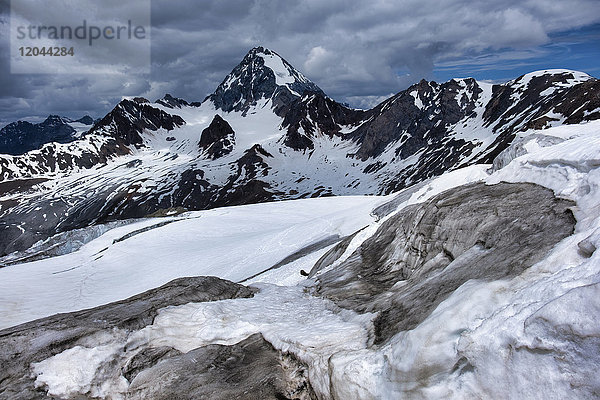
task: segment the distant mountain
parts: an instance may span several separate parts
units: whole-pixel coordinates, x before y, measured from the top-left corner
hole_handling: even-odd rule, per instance
[[[34,242],[59,232],[103,222],[144,216],[173,209],[194,210],[275,200],[350,194],[386,194],[460,167],[478,163],[490,163],[518,137],[551,126],[582,123],[600,118],[599,81],[581,72],[562,70],[537,71],[500,85],[479,82],[471,78],[451,80],[445,83],[421,81],[369,110],[356,110],[336,102],[275,52],[258,46],[251,50],[203,103],[193,103],[168,95],[154,103],[142,98],[124,99],[80,139],[64,144],[50,142],[21,156],[0,156],[0,227],[4,233],[0,246],[0,254],[27,248]]]
[[[77,120],[75,120],[55,115],[50,115],[43,122],[35,124],[25,121],[19,121],[9,124],[0,130],[0,154],[21,155],[29,151],[41,148],[44,144],[52,142],[63,143],[69,143],[79,138],[83,132],[87,131],[95,121],[87,115]]]
[[[176,98],[169,94],[167,94],[161,99],[159,99],[154,102],[161,105],[162,105],[168,108],[180,108],[184,106],[188,106],[191,104],[186,101],[180,98]]]
[[[282,117],[286,112],[288,105],[307,91],[313,91],[323,94],[322,90],[276,53],[262,47],[256,47],[250,51],[217,88],[214,93],[207,97],[204,102],[210,101],[216,108],[226,112],[238,111],[244,115],[252,107],[256,107],[261,100],[270,100],[274,113]]]

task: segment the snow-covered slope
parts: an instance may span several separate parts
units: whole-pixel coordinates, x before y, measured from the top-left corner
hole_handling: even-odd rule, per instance
[[[596,250],[600,244],[599,189],[600,126],[597,122],[576,126],[551,128],[543,133],[565,141],[548,145],[548,141],[535,141],[528,146],[527,152],[484,180],[488,185],[503,182],[532,182],[552,189],[556,195],[576,201],[573,211],[577,221],[574,234],[559,242],[550,253],[532,267],[516,277],[491,281],[484,279],[468,281],[460,287],[415,328],[395,335],[381,347],[357,352],[343,353],[332,362],[338,395],[366,398],[395,398],[399,397],[432,398],[595,398],[600,386],[592,372],[600,359],[596,344],[600,330],[596,321],[599,315],[597,296],[600,272],[600,255]]]
[[[302,260],[286,267],[291,269],[281,280],[286,282],[292,276],[299,280],[301,268],[310,269],[316,257],[326,248],[374,221],[369,212],[386,198],[366,196],[310,199],[221,208],[166,217],[149,218],[112,229],[87,243],[77,251],[65,255],[0,268],[0,329],[13,325],[53,314],[97,306],[128,297],[164,284],[176,278],[191,276],[216,276],[234,281],[243,281],[264,271],[304,248],[312,249]],[[94,228],[88,228],[89,236],[93,238]],[[81,240],[86,242],[85,231],[80,233]],[[274,276],[276,283],[281,281]]]

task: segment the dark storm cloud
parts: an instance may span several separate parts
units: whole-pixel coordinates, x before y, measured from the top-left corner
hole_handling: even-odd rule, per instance
[[[447,0],[433,1],[419,0],[331,1],[315,0],[220,0],[208,1],[186,0],[153,0],[152,5],[152,71],[150,75],[120,74],[74,78],[57,75],[33,77],[13,77],[2,71],[3,92],[0,97],[3,107],[9,99],[14,99],[13,109],[5,107],[3,117],[29,114],[71,110],[71,115],[93,110],[97,116],[107,111],[124,95],[143,95],[153,100],[168,93],[191,100],[201,100],[215,88],[251,47],[261,45],[275,50],[336,99],[366,106],[423,78],[432,78],[436,65],[459,74],[465,59],[483,70],[509,62],[527,64],[528,57],[539,55],[539,47],[549,43],[553,33],[567,31],[600,22],[600,2],[596,0],[519,0],[491,1]],[[7,64],[6,51],[2,51],[0,61],[3,70]]]

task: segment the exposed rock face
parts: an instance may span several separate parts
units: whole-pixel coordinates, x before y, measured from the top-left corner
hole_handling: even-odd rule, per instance
[[[162,128],[170,131],[185,124],[185,122],[180,116],[168,114],[160,109],[151,106],[147,100],[142,98],[135,98],[132,100],[123,100],[108,114],[96,124],[89,134],[94,134],[107,135],[117,139],[118,144],[140,146],[144,142],[141,133],[145,130],[155,131]]]
[[[494,86],[492,98],[485,109],[484,120],[489,124],[493,124],[493,130],[497,131],[522,127],[525,121],[535,122],[539,118],[554,110],[557,113],[569,116],[567,123],[579,123],[585,120],[592,120],[600,118],[600,111],[596,111],[600,105],[600,97],[598,93],[600,82],[595,79],[590,79],[573,86],[568,83],[576,79],[572,72],[558,72],[534,76],[524,75],[506,84]],[[537,108],[535,111],[531,109],[534,104]]]
[[[226,112],[237,111],[246,111],[260,99],[272,99],[275,106],[275,112],[281,115],[280,110],[303,94],[306,90],[322,93],[321,89],[307,79],[276,53],[262,47],[256,47],[251,50],[242,61],[225,79],[217,88],[213,94],[207,97],[216,107]],[[274,60],[274,64],[281,68],[281,70],[273,70],[266,60]],[[281,75],[280,78],[285,78],[285,84],[278,84],[277,74]]]
[[[492,97],[487,104],[483,118],[487,127],[497,134],[497,138],[488,148],[484,156],[480,158],[479,162],[489,163],[512,142],[517,132],[535,128],[546,128],[554,119],[547,115],[565,116],[564,124],[575,124],[600,118],[600,97],[598,93],[600,89],[600,80],[577,77],[574,72],[559,72],[549,71],[545,74],[537,75],[527,74],[505,84],[493,86]]]
[[[271,200],[282,194],[271,189],[269,184],[262,179],[267,176],[271,168],[268,163],[268,159],[274,157],[261,146],[257,144],[245,152],[236,163],[236,167],[235,171],[228,179],[225,185],[220,189],[218,201],[230,205],[236,205]]]
[[[46,398],[44,389],[35,387],[35,378],[31,374],[31,365],[49,358],[66,350],[79,346],[93,345],[95,338],[120,332],[126,334],[140,329],[152,323],[159,309],[171,305],[179,305],[191,302],[202,302],[253,296],[253,290],[237,284],[213,277],[198,277],[177,279],[159,288],[148,291],[125,300],[91,309],[77,312],[52,316],[0,331],[0,362],[3,366],[0,370],[0,399],[21,399]],[[156,349],[142,348],[130,360],[117,361],[109,374],[123,374],[134,380],[161,360],[177,359],[179,352],[169,348]],[[273,351],[255,337],[249,349],[241,349],[254,354],[265,352],[267,369],[271,367],[270,362],[274,359]],[[214,361],[219,353],[209,350],[197,352],[207,357],[207,361]],[[188,369],[188,376],[181,376],[181,381],[188,381],[194,377],[193,372]],[[143,385],[138,385],[137,393],[143,393]],[[249,360],[241,358],[242,369]],[[124,369],[120,371],[119,366],[120,361],[124,362]],[[228,353],[235,353],[238,349],[233,347]],[[216,379],[223,378],[222,369]],[[227,354],[229,350],[224,350],[221,354]],[[82,398],[88,398],[84,392]],[[183,364],[174,361],[178,366]],[[254,382],[258,387],[260,382]],[[269,385],[265,382],[263,388]]]
[[[361,146],[354,157],[370,163],[365,172],[375,173],[386,165],[375,159],[387,149],[394,148],[392,163],[415,156],[419,158],[403,167],[382,189],[382,193],[389,193],[460,167],[477,163],[489,163],[512,142],[518,133],[525,130],[545,128],[554,123],[575,124],[600,118],[600,101],[599,97],[600,81],[576,72],[550,70],[525,75],[501,85],[484,85],[470,78],[441,83],[422,81],[395,95],[368,112],[358,128],[348,135]],[[476,131],[485,132],[493,139],[486,147],[480,147],[482,138],[481,132],[472,137]]]
[[[235,142],[235,133],[227,121],[218,115],[215,115],[210,125],[205,129],[202,132],[199,144],[200,149],[205,152],[210,159],[217,159],[232,152]]]
[[[465,79],[460,81],[452,80],[440,85],[435,82],[428,82],[424,80],[399,93],[371,110],[372,120],[355,130],[352,135],[361,145],[360,149],[355,156],[365,161],[368,157],[377,157],[391,143],[400,140],[401,145],[395,155],[401,158],[407,158],[425,147],[435,148],[439,146],[441,140],[447,137],[447,127],[455,124],[467,115],[473,112],[482,90],[474,79]],[[469,96],[458,97],[461,91],[469,94]],[[404,134],[406,140],[401,140]],[[456,145],[465,145],[461,143]]]
[[[305,92],[303,96],[290,105],[283,121],[282,126],[288,130],[284,142],[285,145],[296,150],[305,150],[315,148],[312,139],[319,134],[330,137],[335,136],[344,136],[341,133],[341,126],[352,126],[365,118],[368,112],[361,110],[356,110],[348,108],[327,97],[321,92]]]
[[[76,140],[75,129],[68,124],[69,121],[56,115],[50,115],[46,120],[38,124],[34,124],[24,121],[17,121],[6,126],[0,130],[0,154],[21,155],[29,151],[41,148],[45,144],[50,142],[67,143]]]
[[[471,279],[495,280],[517,275],[544,257],[555,244],[574,232],[575,219],[569,208],[575,204],[566,200],[555,198],[550,190],[531,184],[502,184],[495,185],[471,184],[447,191],[421,205],[409,206],[389,219],[345,261],[333,269],[317,275],[317,293],[332,300],[342,307],[353,309],[360,312],[380,312],[376,321],[376,342],[380,343],[401,331],[412,329],[426,318],[435,307],[461,285]],[[312,277],[328,264],[320,262],[311,273]],[[327,253],[322,258],[332,260]],[[340,252],[335,248],[330,252]]]
[[[165,399],[201,399],[228,400],[233,398],[250,400],[261,399],[287,399],[285,375],[280,360],[279,353],[258,333],[239,343],[231,346],[217,345],[210,345],[193,350],[185,354],[168,358],[157,365],[140,372],[131,382],[128,399]],[[163,382],[159,386],[156,382]]]

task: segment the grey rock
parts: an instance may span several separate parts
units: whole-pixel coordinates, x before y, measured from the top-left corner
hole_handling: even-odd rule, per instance
[[[432,181],[429,179],[411,186],[408,188],[404,189],[396,195],[390,200],[383,204],[375,208],[372,212],[373,216],[374,214],[378,220],[388,215],[394,211],[403,203],[409,200],[411,196]]]
[[[163,360],[178,356],[183,353],[171,347],[166,346],[162,346],[157,348],[149,347],[145,348],[132,357],[122,370],[122,374],[130,383],[142,371],[149,369]]]
[[[185,304],[191,302],[202,302],[253,296],[255,290],[214,277],[179,278],[167,284],[127,299],[87,310],[51,316],[6,329],[0,330],[0,399],[14,400],[23,399],[45,398],[44,389],[35,389],[34,380],[30,369],[32,363],[37,363],[78,345],[90,345],[99,334],[111,335],[116,331],[133,332],[151,324],[160,308]],[[175,353],[169,350],[162,353],[145,353],[140,355],[122,372],[131,376],[137,375],[142,367],[141,361],[145,360],[150,368],[154,362]]]
[[[494,280],[517,275],[544,257],[555,244],[572,233],[576,222],[570,209],[575,204],[567,200],[556,198],[551,191],[533,184],[513,184],[503,183],[489,186],[479,183],[459,187],[445,192],[422,204],[406,207],[390,218],[345,261],[333,268],[316,276],[316,293],[331,299],[340,306],[362,312],[380,312],[375,321],[376,344],[383,342],[400,331],[412,329],[425,319],[437,305],[469,279]]]
[[[362,229],[348,236],[342,240],[335,246],[330,250],[323,255],[315,264],[312,268],[308,275],[309,277],[313,277],[320,271],[330,265],[338,259],[346,250],[354,238]]]
[[[203,130],[200,138],[199,145],[200,149],[206,153],[210,159],[216,159],[228,154],[233,150],[235,142],[235,133],[227,121],[218,115],[215,115],[209,126]]]
[[[595,244],[589,239],[591,238],[587,238],[578,243],[578,249],[580,254],[587,258],[590,258],[597,249]]]
[[[310,386],[290,391],[288,387],[288,381],[278,352],[258,333],[239,343],[231,346],[217,345],[210,345],[199,348],[182,355],[169,358],[139,373],[132,381],[129,390],[128,399],[136,400],[151,399],[159,400],[182,399],[205,399],[218,400],[241,399],[253,400],[258,399],[271,399],[310,398]]]

